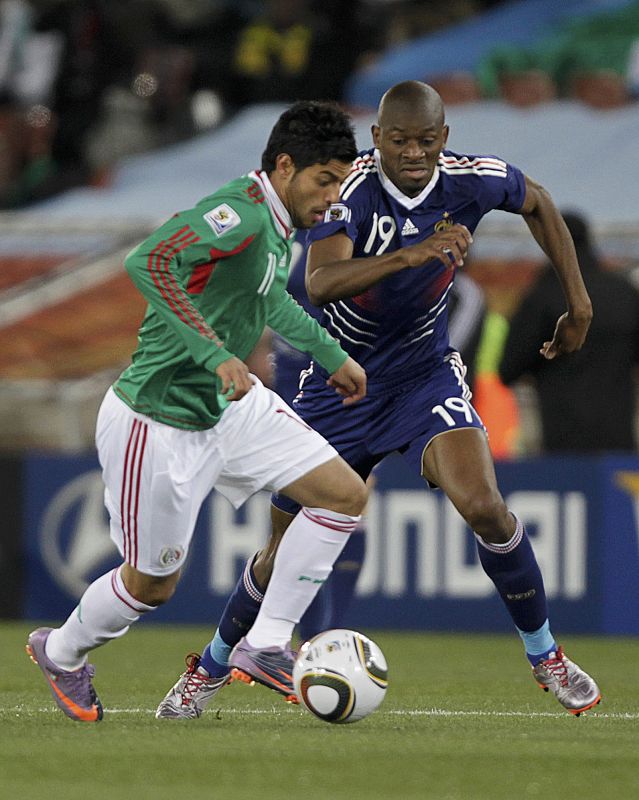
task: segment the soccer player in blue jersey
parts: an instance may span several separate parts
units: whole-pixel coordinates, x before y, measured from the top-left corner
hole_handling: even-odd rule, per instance
[[[311,302],[323,308],[322,324],[368,372],[368,396],[355,407],[344,409],[326,384],[327,371],[312,363],[294,406],[305,421],[325,436],[363,479],[388,453],[399,452],[427,482],[443,490],[475,534],[481,564],[495,585],[523,641],[535,680],[574,715],[597,705],[601,694],[594,680],[564,655],[551,633],[543,579],[523,524],[507,507],[499,491],[484,426],[471,404],[462,359],[448,344],[447,302],[457,267],[462,264],[477,224],[494,208],[521,215],[540,246],[554,266],[566,300],[566,312],[558,319],[552,340],[540,344],[541,357],[549,359],[581,349],[593,314],[580,271],[570,233],[547,191],[514,166],[493,155],[463,155],[446,149],[449,132],[441,99],[430,85],[408,80],[389,89],[380,101],[378,122],[372,129],[374,147],[360,154],[340,191],[340,201],[327,211],[324,222],[311,231],[305,284]],[[283,495],[273,496],[273,535],[266,548],[248,565],[229,602],[212,643],[203,652],[201,669],[184,673],[157,710],[178,709],[174,716],[197,716],[208,700],[205,684],[234,667],[232,648],[256,616],[277,544],[300,507]]]

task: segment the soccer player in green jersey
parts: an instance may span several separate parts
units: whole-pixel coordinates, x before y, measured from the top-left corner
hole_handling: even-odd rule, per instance
[[[292,667],[290,640],[294,626],[311,602],[357,522],[367,497],[364,483],[327,442],[250,372],[244,362],[267,324],[297,348],[310,354],[330,375],[328,382],[350,404],[362,399],[366,390],[366,373],[285,291],[295,229],[312,227],[335,201],[357,151],[350,119],[332,104],[301,101],[282,114],[272,131],[258,170],[231,182],[190,209],[176,214],[130,253],[124,262],[133,281],[149,302],[131,364],[108,391],[99,412],[96,435],[112,536],[124,563],[92,583],[61,628],[40,628],[30,634],[26,649],[41,670],[60,709],[75,721],[99,721],[103,709],[92,684],[94,668],[86,662],[89,651],[126,633],[131,624],[172,596],[188,550],[198,511],[213,487],[238,507],[260,488],[284,492],[303,506],[280,547],[269,588],[242,655],[274,676]]]

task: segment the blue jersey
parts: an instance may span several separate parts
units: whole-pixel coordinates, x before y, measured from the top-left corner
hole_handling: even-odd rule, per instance
[[[368,372],[368,395],[354,406],[344,407],[340,397],[326,383],[326,374],[316,365],[309,371],[292,405],[306,422],[323,435],[364,479],[388,453],[400,452],[417,474],[421,474],[423,452],[435,436],[455,428],[484,428],[470,401],[471,395],[465,380],[466,369],[458,353],[448,345],[448,301],[455,275],[449,263],[432,261],[420,267],[405,269],[375,284],[359,296],[327,304],[320,322]],[[415,243],[458,222],[473,232],[484,215],[492,209],[519,211],[525,199],[525,178],[519,170],[494,156],[464,156],[444,150],[430,184],[415,198],[407,198],[383,175],[377,151],[362,152],[341,189],[340,202],[329,209],[323,222],[308,233],[309,244],[342,231],[353,241],[353,258],[376,256]],[[282,494],[273,497],[276,507],[295,515],[299,506]]]
[[[525,178],[519,169],[494,156],[461,155],[444,149],[431,181],[416,198],[406,197],[383,173],[378,151],[371,149],[360,154],[341,189],[340,201],[327,211],[323,222],[308,232],[308,244],[343,231],[353,242],[353,258],[374,256],[422,241],[436,232],[461,222],[473,233],[484,215],[493,209],[517,212],[525,200]],[[420,267],[403,270],[384,279],[356,297],[326,304],[321,322],[349,354],[366,369],[371,393],[410,374],[426,374],[441,363],[449,348],[447,301],[455,275],[450,263],[431,261]]]

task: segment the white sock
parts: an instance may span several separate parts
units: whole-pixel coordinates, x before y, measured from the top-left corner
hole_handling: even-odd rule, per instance
[[[132,623],[138,620],[141,614],[152,611],[154,607],[146,605],[135,599],[126,589],[122,580],[119,567],[100,577],[87,588],[78,605],[61,627],[51,632],[46,643],[46,654],[60,669],[73,670],[80,668],[86,660],[87,653],[110,640],[124,635]]]
[[[279,545],[274,562],[273,572],[258,615],[246,638],[250,645],[260,649],[272,646],[284,647],[291,639],[294,628],[331,572],[333,566],[360,518],[318,508],[302,508],[288,528]]]

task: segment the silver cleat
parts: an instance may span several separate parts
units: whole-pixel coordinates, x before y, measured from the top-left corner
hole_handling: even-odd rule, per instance
[[[207,671],[200,664],[200,654],[192,653],[185,658],[187,668],[159,705],[155,714],[156,718],[169,718],[192,719],[199,718],[213,697],[230,679],[230,674],[220,677],[210,677]]]
[[[561,646],[556,653],[551,653],[549,657],[533,667],[533,675],[538,685],[546,691],[551,690],[561,705],[574,715],[578,716],[583,712],[596,706],[601,701],[601,694],[599,688],[593,679],[577,665],[566,657]]]

